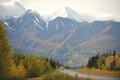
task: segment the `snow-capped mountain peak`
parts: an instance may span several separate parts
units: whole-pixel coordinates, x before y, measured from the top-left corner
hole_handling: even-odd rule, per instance
[[[30,9],[26,11],[26,14],[37,15],[39,15],[39,13],[37,13],[37,12]]]
[[[91,21],[91,20],[90,16],[82,14],[80,14],[69,7],[66,7],[62,8],[50,15],[49,16],[47,19],[48,19],[48,21],[55,19],[57,17],[63,17],[67,18],[74,19],[79,22],[82,22],[87,21],[87,22]]]
[[[7,28],[7,29],[11,30],[15,29],[13,30],[18,30],[19,33],[19,30],[23,30],[21,31],[26,32],[30,30],[34,30],[34,31],[38,32],[42,30],[42,31],[46,32],[47,24],[41,15],[38,15],[40,14],[35,11],[29,10],[27,10],[26,13],[25,13],[21,16],[17,18],[13,18],[7,19],[4,21],[4,23]]]
[[[25,14],[20,17],[19,19],[29,20],[33,20],[37,22],[46,22],[47,24],[47,22],[43,16],[42,18],[41,14],[40,16],[38,12],[37,14],[37,12],[30,9],[28,10],[27,10]]]
[[[65,8],[62,8],[52,14],[48,15],[47,21],[48,20],[49,21],[54,19],[58,17],[67,17],[68,16],[67,12]]]
[[[36,11],[32,11],[30,8],[29,10],[27,10],[25,14],[23,16],[33,17],[34,16],[40,16]]]

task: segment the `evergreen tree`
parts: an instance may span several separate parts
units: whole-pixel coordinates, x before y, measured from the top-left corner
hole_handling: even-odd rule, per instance
[[[90,68],[92,67],[91,62],[91,58],[89,58],[88,62],[87,67]]]
[[[98,69],[102,69],[104,67],[102,66],[105,62],[105,56],[101,56],[101,58],[100,56],[97,62],[98,68]]]
[[[115,56],[116,55],[116,51],[114,50],[113,52],[113,56]]]
[[[12,73],[13,75],[12,71],[13,72],[12,70],[14,65],[13,61],[12,57],[13,58],[12,52],[13,54],[13,52],[10,45],[6,36],[6,31],[5,31],[1,21],[0,22],[0,80],[4,80],[12,78]]]

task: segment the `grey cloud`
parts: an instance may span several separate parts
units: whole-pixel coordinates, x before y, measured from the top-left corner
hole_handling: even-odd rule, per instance
[[[0,3],[0,18],[4,18],[8,16],[21,16],[23,13],[25,13],[26,9],[23,7],[23,5],[21,4],[22,3],[16,0],[16,1],[14,0],[14,1],[12,0],[11,1],[13,1],[13,3],[10,2],[4,2],[4,4]],[[8,1],[8,0],[5,0],[5,1]],[[10,1],[10,0],[9,1]]]

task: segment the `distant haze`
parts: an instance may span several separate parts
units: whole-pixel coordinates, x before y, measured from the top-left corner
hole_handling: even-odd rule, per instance
[[[0,13],[4,8],[3,7],[4,5],[4,7],[9,6],[4,3],[8,3],[12,4],[11,1],[16,1],[21,3],[26,9],[30,9],[35,10],[40,13],[40,14],[45,16],[51,14],[61,8],[66,7],[70,7],[76,11],[80,13],[89,15],[94,17],[95,19],[100,20],[104,20],[108,19],[106,20],[110,19],[119,20],[120,22],[120,7],[119,9],[120,5],[119,7],[120,0],[0,0],[0,6],[2,5],[2,7],[0,7],[1,9],[0,8]]]
[[[4,18],[10,16],[21,16],[24,12],[25,14],[26,10],[22,4],[22,1],[18,0],[0,0],[0,17]]]

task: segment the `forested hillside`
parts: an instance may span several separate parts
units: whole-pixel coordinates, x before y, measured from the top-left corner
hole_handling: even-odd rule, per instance
[[[120,71],[120,54],[116,54],[116,51],[114,51],[109,53],[105,53],[101,55],[99,55],[99,54],[90,58],[87,65],[88,68],[94,68],[103,70],[114,71]]]

